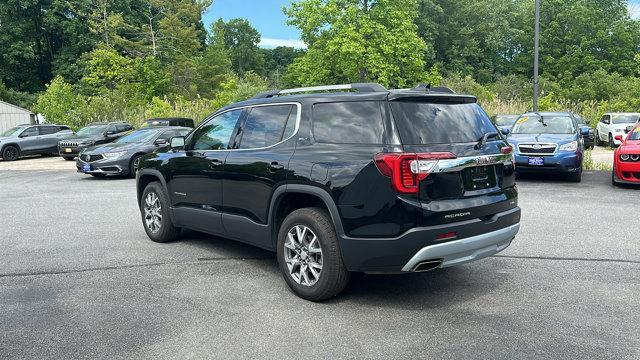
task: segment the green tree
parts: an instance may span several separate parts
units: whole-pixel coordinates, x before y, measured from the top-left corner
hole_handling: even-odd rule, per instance
[[[250,24],[246,19],[233,19],[227,22],[219,18],[215,23],[213,23],[211,29],[213,34],[211,40],[212,44],[224,45],[228,50],[232,65],[233,70],[238,74],[242,74],[247,71],[262,72],[264,65],[264,61],[263,54],[258,47],[261,39],[259,32],[254,28]]]
[[[414,23],[418,15],[418,5],[416,0],[300,0],[292,3],[285,11],[289,18],[288,24],[297,26],[302,31],[302,39],[309,47],[306,54],[296,59],[289,69],[287,81],[294,84],[305,85],[333,83],[376,81],[388,86],[404,87],[428,80],[428,74],[425,70],[425,57],[429,49],[424,41],[417,35],[417,27]]]
[[[271,79],[276,87],[280,87],[281,78],[286,72],[288,68],[294,61],[298,57],[302,56],[305,52],[304,50],[298,49],[291,47],[280,46],[272,49],[261,49],[265,62],[263,74]]]
[[[46,91],[38,97],[33,110],[44,115],[47,121],[51,123],[65,124],[77,128],[83,124],[82,119],[78,115],[83,105],[83,100],[74,90],[71,84],[67,83],[62,77],[58,76],[53,79],[51,83],[46,86]]]

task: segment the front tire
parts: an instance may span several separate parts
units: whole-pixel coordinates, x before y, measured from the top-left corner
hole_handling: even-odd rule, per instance
[[[577,172],[568,174],[568,180],[572,182],[580,183],[582,178],[582,172],[583,172],[582,168]]]
[[[350,275],[343,263],[334,226],[328,213],[324,210],[317,208],[303,208],[293,212],[286,217],[281,226],[278,234],[277,255],[279,266],[285,281],[292,291],[301,298],[311,301],[322,301],[334,297],[344,289],[348,283]]]
[[[611,182],[612,180],[612,186],[617,187],[619,186],[619,184],[617,180],[616,181],[615,171],[615,167],[612,171]]]
[[[149,238],[154,242],[163,243],[176,240],[180,233],[180,228],[175,227],[169,213],[169,202],[168,198],[159,182],[151,182],[144,190],[140,203],[140,208],[143,226]]]
[[[66,161],[70,161],[74,160],[75,157],[63,156],[61,157]]]
[[[20,151],[17,147],[12,145],[8,145],[3,149],[2,153],[2,157],[4,161],[14,161],[18,159],[20,155]]]
[[[614,139],[611,133],[610,133],[608,137],[609,142],[609,146],[610,148],[615,149],[616,147],[614,140]]]
[[[129,173],[130,177],[135,178],[139,168],[139,164],[140,160],[143,155],[141,154],[142,155],[137,155],[132,158],[130,162],[129,169]]]

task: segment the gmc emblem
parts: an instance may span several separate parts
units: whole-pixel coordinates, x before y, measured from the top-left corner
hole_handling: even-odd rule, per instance
[[[490,157],[486,156],[481,156],[476,159],[477,164],[480,165],[486,165],[491,164],[492,161]]]

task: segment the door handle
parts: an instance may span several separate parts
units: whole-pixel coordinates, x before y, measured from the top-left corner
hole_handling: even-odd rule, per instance
[[[224,162],[217,159],[211,159],[210,162],[211,166],[216,167],[222,166],[224,163]]]
[[[269,166],[270,169],[274,171],[277,171],[285,169],[283,168],[285,167],[277,162],[271,162],[271,164]]]

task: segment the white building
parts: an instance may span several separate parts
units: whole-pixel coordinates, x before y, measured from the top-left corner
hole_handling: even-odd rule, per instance
[[[14,105],[4,102],[0,100],[0,133],[1,133],[11,128],[21,124],[36,124],[36,118],[35,114],[30,111]]]

